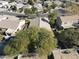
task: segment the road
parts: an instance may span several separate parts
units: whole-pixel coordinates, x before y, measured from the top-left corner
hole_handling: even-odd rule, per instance
[[[0,15],[9,15],[18,16],[27,17],[27,15],[21,13],[11,12],[4,11],[0,11]]]

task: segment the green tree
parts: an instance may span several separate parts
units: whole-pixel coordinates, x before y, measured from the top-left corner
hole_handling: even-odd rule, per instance
[[[57,42],[55,37],[53,33],[52,32],[42,28],[38,29],[40,28],[29,28],[27,32],[29,32],[29,34],[27,34],[31,36],[29,37],[30,39],[29,38],[30,42],[30,46],[29,44],[30,50],[32,52],[36,52],[40,55],[46,55],[50,53],[53,49],[57,47]],[[30,30],[31,31],[29,31],[29,30]]]
[[[9,42],[9,44],[5,46],[4,50],[5,54],[11,55],[16,54],[28,52],[31,53],[36,52],[40,55],[46,55],[52,51],[53,49],[57,47],[57,45],[56,47],[57,42],[53,33],[52,32],[45,29],[40,28],[42,29],[34,27],[33,28],[29,28],[22,31],[18,33],[17,34],[15,39]]]
[[[78,30],[71,29],[67,29],[67,30],[62,31],[59,36],[61,43],[62,41],[64,45],[65,44],[67,46],[73,47],[74,46],[79,45],[79,34]]]
[[[27,7],[24,11],[25,14],[32,14],[32,12],[33,14],[32,9],[27,9]]]
[[[36,49],[40,56],[41,55],[46,55],[50,53],[53,49],[57,47],[57,41],[53,33],[52,32],[47,30],[43,28],[41,28],[38,33],[39,40],[38,38],[36,42],[37,49]]]
[[[55,9],[56,5],[57,6],[54,2],[50,7],[54,9]]]
[[[32,8],[31,7],[32,11],[34,14],[37,13],[37,8],[33,7]]]
[[[27,9],[27,7],[24,11],[25,14],[35,14],[37,11],[38,10],[34,7],[30,8],[32,9]]]
[[[14,55],[22,53],[24,53],[28,52],[28,49],[27,49],[29,42],[29,40],[26,34],[25,35],[26,31],[22,31],[16,34],[16,38],[15,39],[10,41],[4,48],[4,53],[7,55]]]
[[[49,22],[51,26],[55,25],[56,23],[56,13],[50,13],[49,16],[50,22]]]

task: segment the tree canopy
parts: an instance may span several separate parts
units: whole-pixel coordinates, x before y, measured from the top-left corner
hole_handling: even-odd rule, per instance
[[[56,47],[58,46],[56,45],[57,43],[56,39],[53,33],[49,31],[42,28],[41,28],[38,34],[39,39],[37,39],[37,45],[36,43],[37,47],[37,51],[40,55],[44,54],[44,55],[49,53],[50,52]]]
[[[50,7],[54,9],[55,9],[56,5],[57,6],[54,2]]]
[[[21,53],[27,52],[27,48],[29,43],[29,40],[26,34],[25,33],[27,32],[22,31],[18,33],[17,34],[16,38],[12,40],[6,45],[4,49],[4,53],[7,55],[13,55]]]
[[[56,45],[57,43],[56,39],[53,33],[45,29],[41,28],[42,29],[34,27],[33,28],[29,28],[19,32],[18,34],[17,32],[16,38],[8,43],[5,47],[4,49],[4,53],[7,55],[10,55],[22,53],[30,53],[35,52],[39,54],[40,55],[45,55],[49,53],[55,48],[58,46]]]
[[[49,17],[50,22],[49,22],[51,26],[55,25],[56,23],[56,13],[51,13],[50,12]]]
[[[78,30],[71,29],[67,29],[67,30],[62,31],[59,36],[61,42],[62,42],[67,46],[71,46],[72,47],[78,45],[79,45],[79,34]]]
[[[30,8],[32,9],[27,9],[27,7],[24,11],[25,14],[35,14],[37,11],[38,10],[34,7]]]

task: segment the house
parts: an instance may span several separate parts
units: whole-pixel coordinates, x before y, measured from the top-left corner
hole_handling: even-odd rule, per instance
[[[25,24],[25,20],[21,20],[18,18],[14,16],[4,15],[0,15],[0,30],[5,30],[5,33],[8,34],[14,35],[16,32],[22,29],[23,29],[23,28]]]
[[[56,22],[58,27],[60,28],[64,27],[62,28],[70,28],[79,27],[79,15],[73,15],[69,16],[63,16],[57,17],[57,18]]]
[[[46,17],[38,17],[34,18],[30,20],[30,24],[29,27],[35,27],[44,28],[50,31],[51,31],[51,29],[48,18]]]

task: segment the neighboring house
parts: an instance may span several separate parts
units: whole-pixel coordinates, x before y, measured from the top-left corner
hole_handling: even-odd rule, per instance
[[[23,29],[23,28],[25,24],[25,20],[21,20],[18,18],[14,16],[2,15],[0,15],[0,28],[1,30],[5,29],[5,33],[8,34],[12,34],[12,35],[16,33],[18,31],[22,29]]]
[[[35,27],[44,28],[50,31],[51,31],[51,29],[48,18],[46,17],[38,17],[30,20],[30,23],[29,27]]]
[[[56,22],[58,27],[61,28],[61,27],[66,28],[70,28],[79,27],[79,15],[74,15],[70,16],[63,16],[57,17],[57,21]]]

